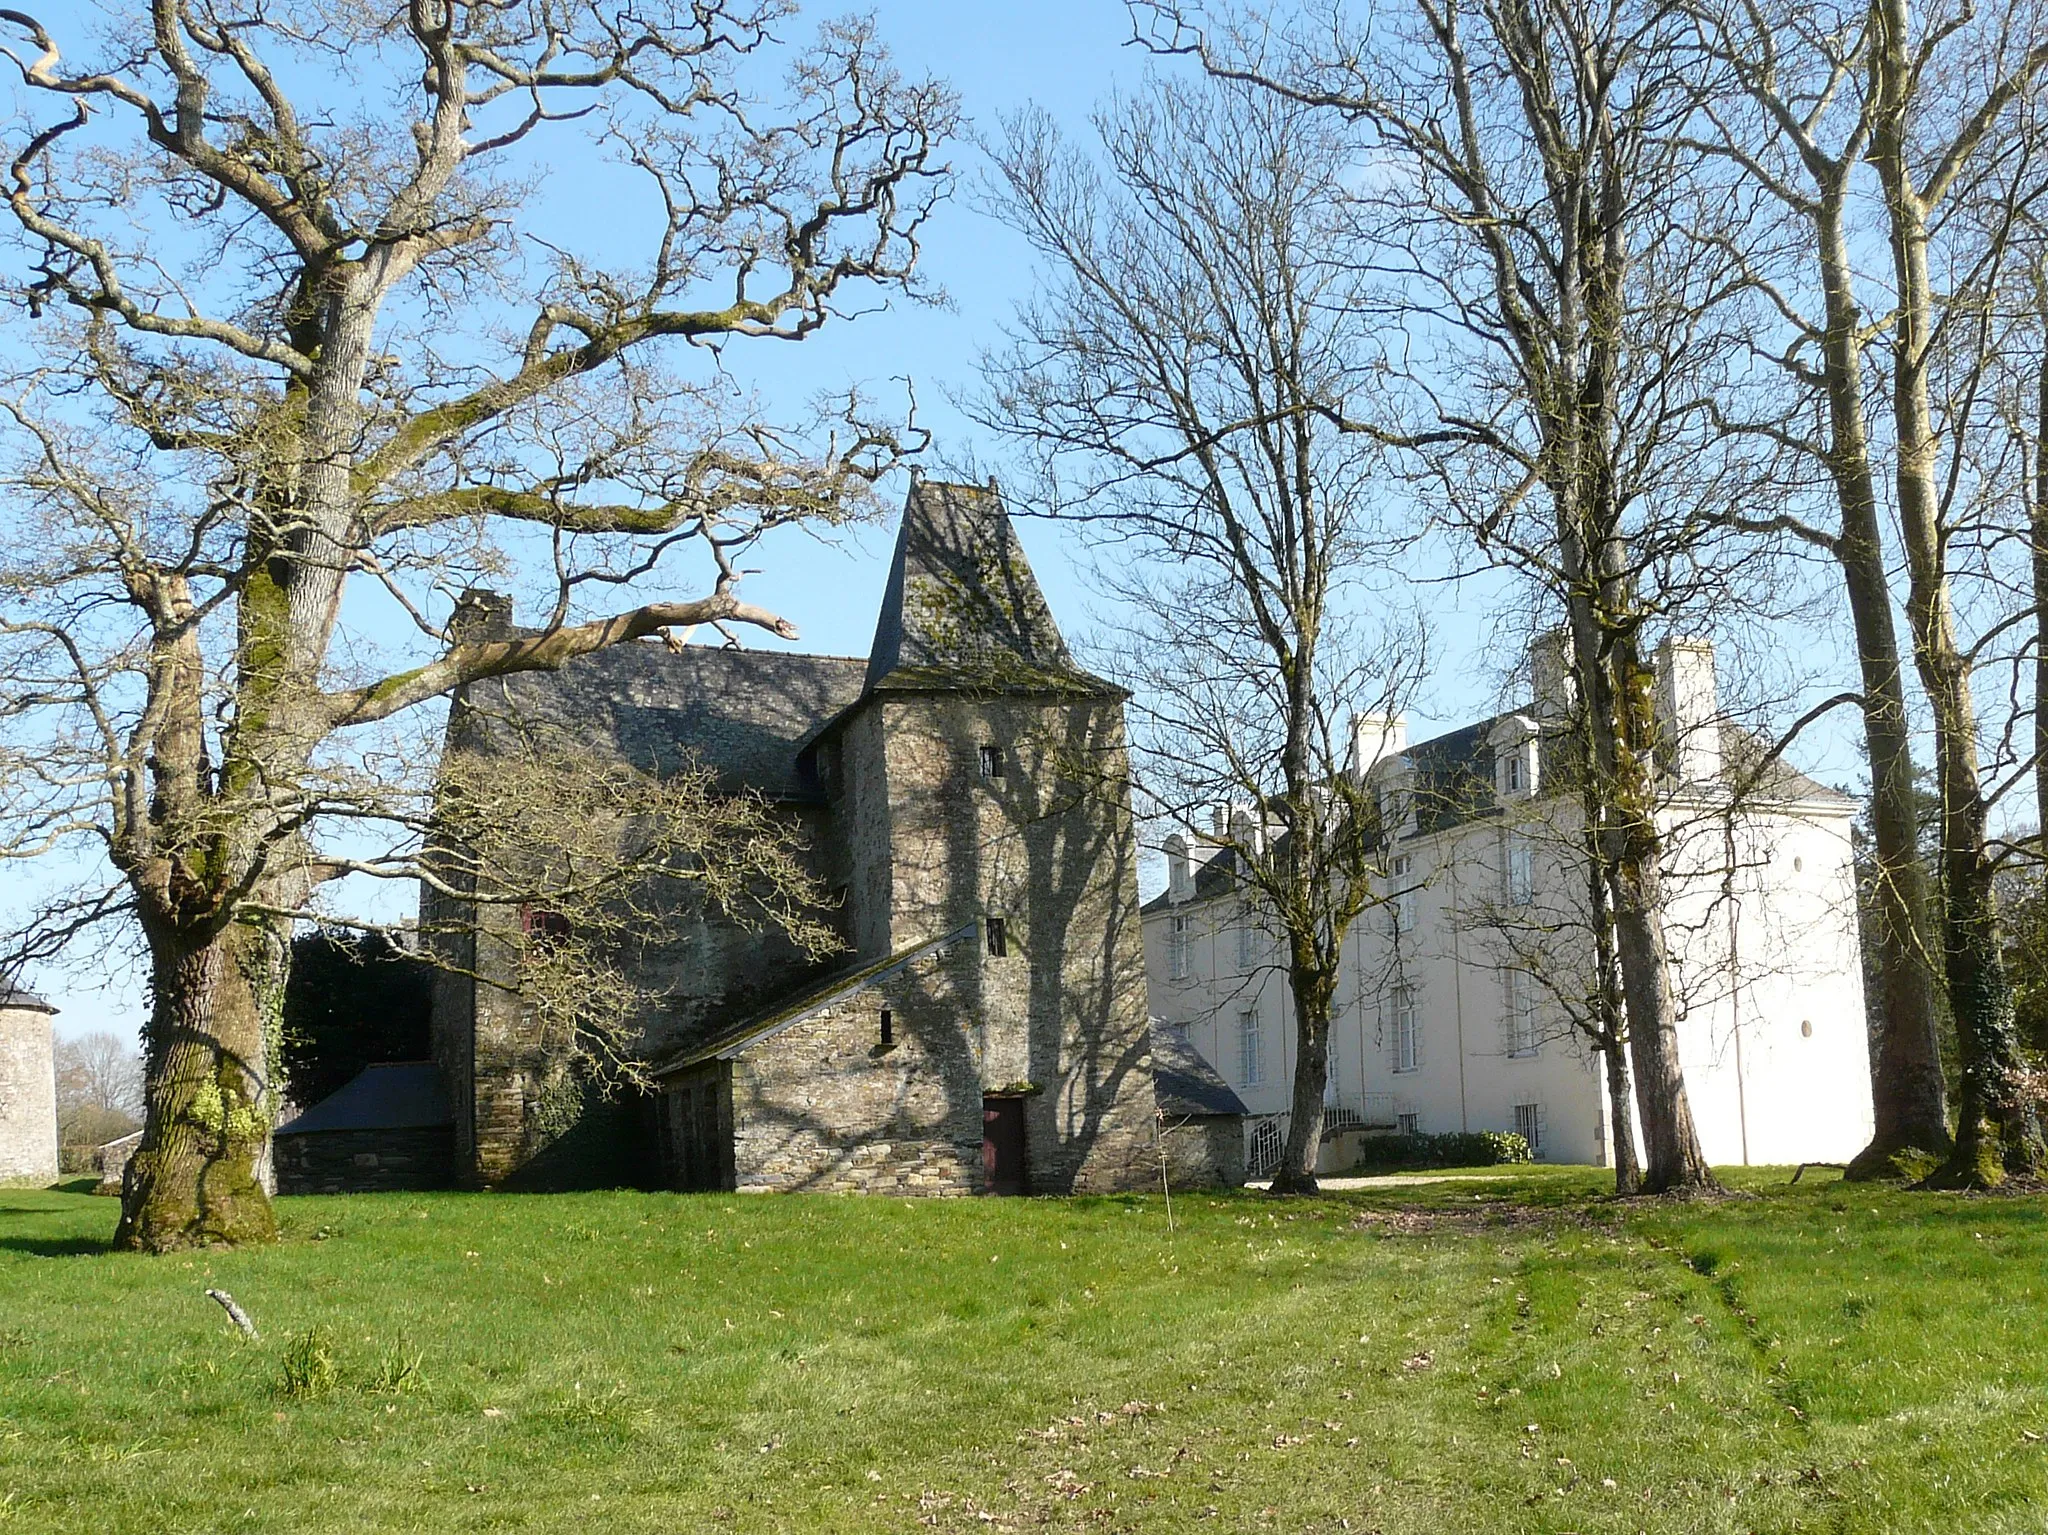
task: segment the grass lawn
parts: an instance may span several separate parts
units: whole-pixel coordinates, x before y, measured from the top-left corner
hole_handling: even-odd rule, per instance
[[[388,1196],[283,1201],[284,1243],[268,1250],[156,1260],[106,1254],[113,1203],[79,1194],[0,1190],[0,1532],[829,1531],[1032,1529],[1456,1532],[2044,1531],[2048,1518],[2048,1228],[2040,1199],[1958,1199],[1745,1173],[1747,1197],[1694,1206],[1615,1207],[1595,1171],[1536,1169],[1503,1181],[1431,1183],[1284,1204],[1254,1195],[1176,1197],[1172,1232],[1159,1198],[966,1202],[672,1195]],[[263,1331],[246,1342],[202,1291],[230,1290]]]

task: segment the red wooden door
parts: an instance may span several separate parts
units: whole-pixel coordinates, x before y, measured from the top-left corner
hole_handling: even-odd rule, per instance
[[[1024,1102],[1021,1098],[984,1098],[984,1131],[983,1154],[986,1192],[998,1195],[1021,1195],[1027,1190]]]

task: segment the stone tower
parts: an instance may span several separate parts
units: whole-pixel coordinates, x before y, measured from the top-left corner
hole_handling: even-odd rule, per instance
[[[0,1184],[46,1185],[58,1177],[58,1135],[52,1019],[57,1010],[37,995],[9,988],[0,992]]]
[[[820,745],[840,759],[828,776],[842,786],[834,808],[847,840],[855,950],[873,960],[979,921],[985,950],[964,1018],[986,1092],[1021,1098],[1034,1192],[1121,1188],[1155,1177],[1149,1026],[1121,689],[1080,668],[1065,645],[995,489],[925,482],[914,485],[905,510],[860,704],[824,732]]]

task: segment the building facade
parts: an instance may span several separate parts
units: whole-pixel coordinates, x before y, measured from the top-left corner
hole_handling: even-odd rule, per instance
[[[768,924],[745,922],[707,902],[687,880],[642,895],[651,914],[621,962],[654,1000],[633,1028],[656,1091],[601,1103],[559,1064],[517,985],[517,957],[537,926],[515,906],[426,895],[420,927],[450,965],[435,983],[434,1053],[452,1112],[459,1179],[480,1187],[635,1182],[682,1188],[876,1191],[923,1194],[1105,1190],[1157,1185],[1162,1156],[1150,1037],[1121,691],[1077,666],[1052,619],[995,489],[920,482],[908,500],[871,655],[858,659],[641,643],[603,650],[550,673],[523,674],[467,689],[452,710],[450,746],[489,753],[505,731],[545,723],[590,753],[660,773],[686,763],[710,772],[721,790],[765,799],[783,819],[844,947],[819,963]]]
[[[1351,1166],[1360,1133],[1518,1130],[1543,1160],[1610,1165],[1613,1133],[1601,1060],[1581,1026],[1597,986],[1575,794],[1563,790],[1569,740],[1561,667],[1538,646],[1529,705],[1411,747],[1401,720],[1358,721],[1352,770],[1367,775],[1389,830],[1376,904],[1350,934],[1335,1021],[1323,1171]],[[1665,924],[1680,1007],[1681,1060],[1693,1113],[1709,1160],[1729,1165],[1848,1160],[1868,1142],[1872,1122],[1851,832],[1855,803],[1772,760],[1718,710],[1712,649],[1682,641],[1659,649],[1657,685],[1667,747],[1659,820],[1667,841]],[[1277,1151],[1293,1082],[1295,1025],[1276,938],[1235,875],[1227,839],[1168,839],[1169,888],[1144,909],[1154,1009],[1216,1063],[1249,1108],[1253,1174]]]

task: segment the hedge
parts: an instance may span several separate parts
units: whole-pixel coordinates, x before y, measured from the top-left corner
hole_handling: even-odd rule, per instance
[[[1490,1131],[1431,1134],[1368,1135],[1360,1139],[1359,1167],[1376,1169],[1498,1165],[1531,1162],[1532,1152],[1525,1138],[1518,1133]]]

